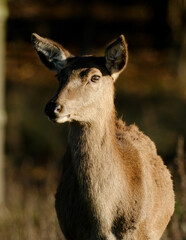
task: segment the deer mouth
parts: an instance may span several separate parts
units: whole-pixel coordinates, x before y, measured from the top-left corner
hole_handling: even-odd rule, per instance
[[[65,114],[67,115],[62,115],[57,117],[54,119],[52,119],[53,122],[58,123],[63,123],[69,121],[70,121],[70,114]]]

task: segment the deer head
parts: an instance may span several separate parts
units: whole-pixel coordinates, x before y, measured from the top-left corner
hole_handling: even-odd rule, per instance
[[[113,83],[126,66],[128,58],[127,44],[123,35],[109,44],[105,51],[105,56],[103,57],[86,56],[76,57],[69,53],[67,50],[57,43],[51,40],[41,37],[35,33],[32,36],[32,41],[41,60],[49,69],[57,73],[57,77],[59,82],[59,86],[57,91],[50,101],[47,104],[45,110],[46,115],[54,122],[61,123],[68,121],[90,122],[107,116],[108,112],[112,111],[114,106],[113,102],[114,90]]]

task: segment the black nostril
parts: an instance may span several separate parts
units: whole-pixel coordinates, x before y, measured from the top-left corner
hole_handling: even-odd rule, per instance
[[[62,107],[61,105],[56,103],[52,101],[48,102],[45,108],[45,114],[51,119],[55,119],[58,114],[62,111]]]
[[[54,111],[57,115],[58,114],[61,112],[62,108],[63,107],[59,104],[57,105],[56,106]]]

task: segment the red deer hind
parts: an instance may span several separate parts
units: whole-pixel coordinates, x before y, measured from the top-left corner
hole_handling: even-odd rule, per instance
[[[59,83],[58,89],[54,96],[47,104],[45,110],[46,115],[54,122],[59,123],[70,122],[70,128],[67,151],[63,159],[62,177],[56,195],[56,210],[61,229],[67,240],[158,240],[162,235],[174,211],[174,197],[173,186],[170,174],[156,150],[155,144],[134,125],[126,126],[122,119],[117,119],[114,101],[114,82],[127,65],[128,55],[127,45],[123,34],[107,46],[104,57],[85,56],[75,57],[60,45],[54,41],[32,34],[32,40],[36,50],[42,62],[50,69],[56,72]]]

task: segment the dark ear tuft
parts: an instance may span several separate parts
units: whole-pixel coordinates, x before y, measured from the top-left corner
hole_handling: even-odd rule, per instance
[[[51,70],[58,72],[66,65],[67,59],[68,57],[72,56],[70,53],[59,44],[49,39],[41,37],[38,35],[39,34],[33,33],[31,39],[40,58],[43,63],[44,64]]]
[[[126,67],[128,59],[128,50],[124,35],[120,35],[117,39],[110,43],[106,49],[105,53],[106,65],[107,68],[111,75],[114,79],[115,80],[124,69]]]

